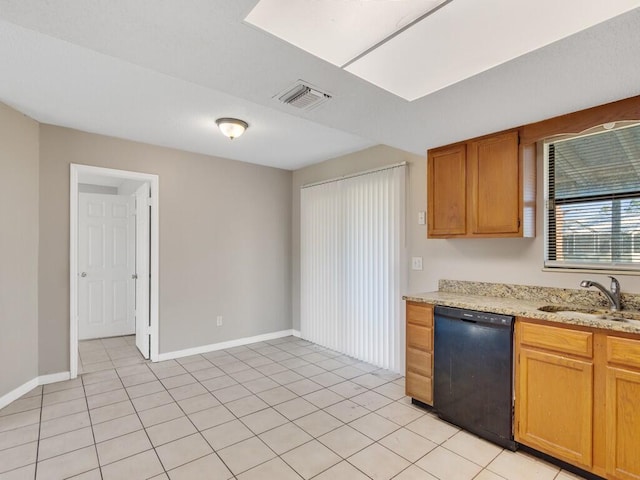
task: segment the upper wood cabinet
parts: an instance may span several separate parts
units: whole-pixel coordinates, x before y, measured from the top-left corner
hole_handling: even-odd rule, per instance
[[[520,222],[519,176],[520,172],[518,154],[518,132],[510,132],[480,140],[469,142],[467,146],[467,164],[469,172],[469,185],[471,209],[471,234],[518,234]]]
[[[465,235],[467,230],[466,220],[467,194],[467,188],[466,146],[464,144],[450,147],[428,151],[428,228],[429,236]]]
[[[519,146],[517,129],[507,132],[479,138],[450,146],[429,150],[427,182],[428,202],[428,238],[475,237],[525,237],[534,235],[535,211],[535,145]]]

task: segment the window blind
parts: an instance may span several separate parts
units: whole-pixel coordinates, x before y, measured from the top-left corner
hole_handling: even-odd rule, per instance
[[[396,167],[303,188],[301,192],[301,336],[310,341],[384,368],[399,372],[404,368],[404,333],[402,291],[405,273],[402,252],[404,241],[404,195],[406,166]]]
[[[546,220],[547,246],[546,265],[554,267],[617,269],[638,269],[640,265],[640,124],[556,141],[547,145],[547,216]]]

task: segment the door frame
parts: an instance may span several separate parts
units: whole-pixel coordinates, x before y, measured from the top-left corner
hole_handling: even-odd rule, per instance
[[[70,375],[72,379],[77,377],[78,365],[78,205],[78,186],[81,175],[101,176],[129,180],[148,182],[150,187],[151,201],[151,208],[150,219],[151,223],[150,242],[150,307],[149,311],[150,325],[150,353],[151,361],[155,362],[159,360],[159,179],[158,175],[99,167],[71,163],[70,168],[70,268],[69,272],[70,298]]]

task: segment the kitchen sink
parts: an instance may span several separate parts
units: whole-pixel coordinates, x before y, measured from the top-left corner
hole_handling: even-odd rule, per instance
[[[599,319],[604,320],[625,322],[628,321],[640,321],[640,312],[624,310],[620,311],[613,311],[606,309],[560,305],[545,305],[537,309],[544,312],[555,313],[562,315],[566,315]]]

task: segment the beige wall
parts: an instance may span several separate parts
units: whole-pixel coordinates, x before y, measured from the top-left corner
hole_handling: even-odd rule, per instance
[[[1,103],[0,104],[0,335],[0,397],[38,375],[38,285],[37,281],[38,255],[38,123]]]
[[[407,198],[407,237],[408,257],[423,256],[423,271],[409,271],[408,294],[436,290],[438,279],[451,279],[548,286],[564,288],[579,288],[580,279],[592,278],[608,286],[608,280],[604,274],[551,272],[542,270],[544,245],[542,208],[543,188],[543,163],[540,158],[537,165],[537,237],[530,239],[459,239],[443,240],[426,238],[426,226],[417,224],[418,211],[426,211],[426,156],[418,156],[385,146],[377,146],[356,153],[337,158],[293,172],[292,276],[293,280],[292,301],[293,329],[300,329],[300,296],[299,292],[300,262],[299,240],[300,236],[299,211],[301,185],[403,161],[409,161],[409,178]],[[623,292],[640,292],[640,275],[617,275],[620,280]]]
[[[69,369],[69,164],[74,163],[159,174],[160,231],[160,352],[163,353],[291,328],[291,172],[224,159],[189,153],[46,125],[40,127],[40,239],[39,302],[40,374],[64,371]],[[223,315],[223,327],[216,327],[216,315]]]

